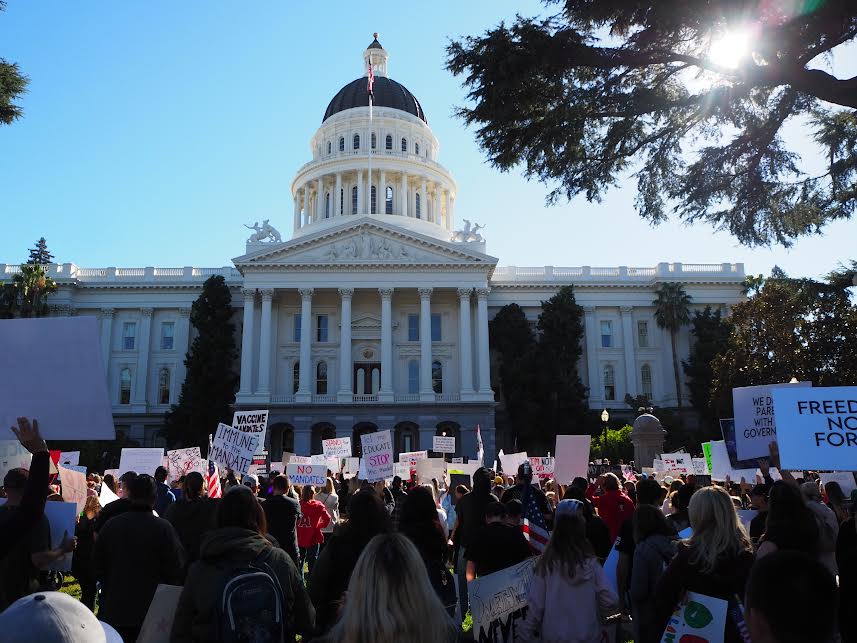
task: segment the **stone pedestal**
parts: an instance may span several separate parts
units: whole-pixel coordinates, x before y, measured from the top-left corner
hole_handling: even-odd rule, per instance
[[[634,460],[636,468],[652,467],[654,458],[658,458],[663,451],[665,432],[658,418],[647,413],[639,416],[634,422],[631,438],[634,448]]]

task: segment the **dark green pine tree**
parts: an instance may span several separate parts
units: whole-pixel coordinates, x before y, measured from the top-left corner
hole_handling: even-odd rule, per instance
[[[208,451],[208,436],[214,432],[219,422],[231,423],[231,407],[234,402],[239,379],[233,367],[238,354],[235,338],[235,326],[232,321],[234,310],[231,304],[231,295],[223,277],[216,275],[205,281],[201,295],[192,305],[190,321],[198,333],[185,360],[187,375],[182,387],[179,402],[166,413],[163,434],[171,446],[200,446],[204,454]]]
[[[687,380],[687,385],[691,405],[700,415],[706,428],[716,436],[720,432],[718,414],[711,406],[711,392],[714,375],[712,363],[717,356],[725,352],[728,346],[731,327],[729,323],[722,318],[719,310],[713,311],[709,305],[704,310],[695,312],[691,320],[691,333],[694,339],[688,359],[682,363]]]
[[[39,265],[43,266],[51,263],[54,257],[48,250],[45,238],[41,237],[36,243],[35,247],[29,250],[29,257],[26,263],[30,265]]]

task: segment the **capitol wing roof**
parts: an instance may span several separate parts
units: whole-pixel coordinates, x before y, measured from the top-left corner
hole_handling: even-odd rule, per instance
[[[490,274],[496,265],[497,258],[475,251],[463,244],[443,241],[364,216],[353,217],[339,225],[283,243],[248,244],[248,253],[232,260],[241,272],[279,268],[325,270],[396,267],[397,271],[408,267],[421,268],[482,270]]]

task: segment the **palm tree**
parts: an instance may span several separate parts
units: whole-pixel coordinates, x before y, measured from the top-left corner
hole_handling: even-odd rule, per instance
[[[652,302],[656,309],[655,314],[655,319],[659,328],[666,329],[670,332],[673,365],[678,409],[682,408],[682,396],[679,373],[679,362],[677,354],[676,340],[678,331],[684,326],[690,323],[689,305],[692,298],[685,291],[682,283],[662,283],[657,291],[657,298]]]

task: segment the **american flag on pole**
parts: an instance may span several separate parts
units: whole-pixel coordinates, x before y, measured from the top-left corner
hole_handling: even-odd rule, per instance
[[[523,499],[524,510],[524,514],[521,527],[525,537],[528,542],[530,547],[535,553],[540,554],[544,551],[550,537],[544,517],[535,500],[535,496],[529,487]]]
[[[214,461],[208,459],[208,467],[206,472],[205,479],[207,485],[209,498],[222,498],[222,489],[220,484],[219,467]],[[209,454],[211,450],[211,436],[209,436]]]
[[[373,88],[374,84],[374,74],[371,62],[371,60],[368,64],[368,79],[367,86],[368,94],[370,98],[374,98]]]
[[[481,466],[484,462],[484,447],[481,435],[480,425],[477,424],[476,431],[476,443],[477,447],[476,452],[476,457]]]

